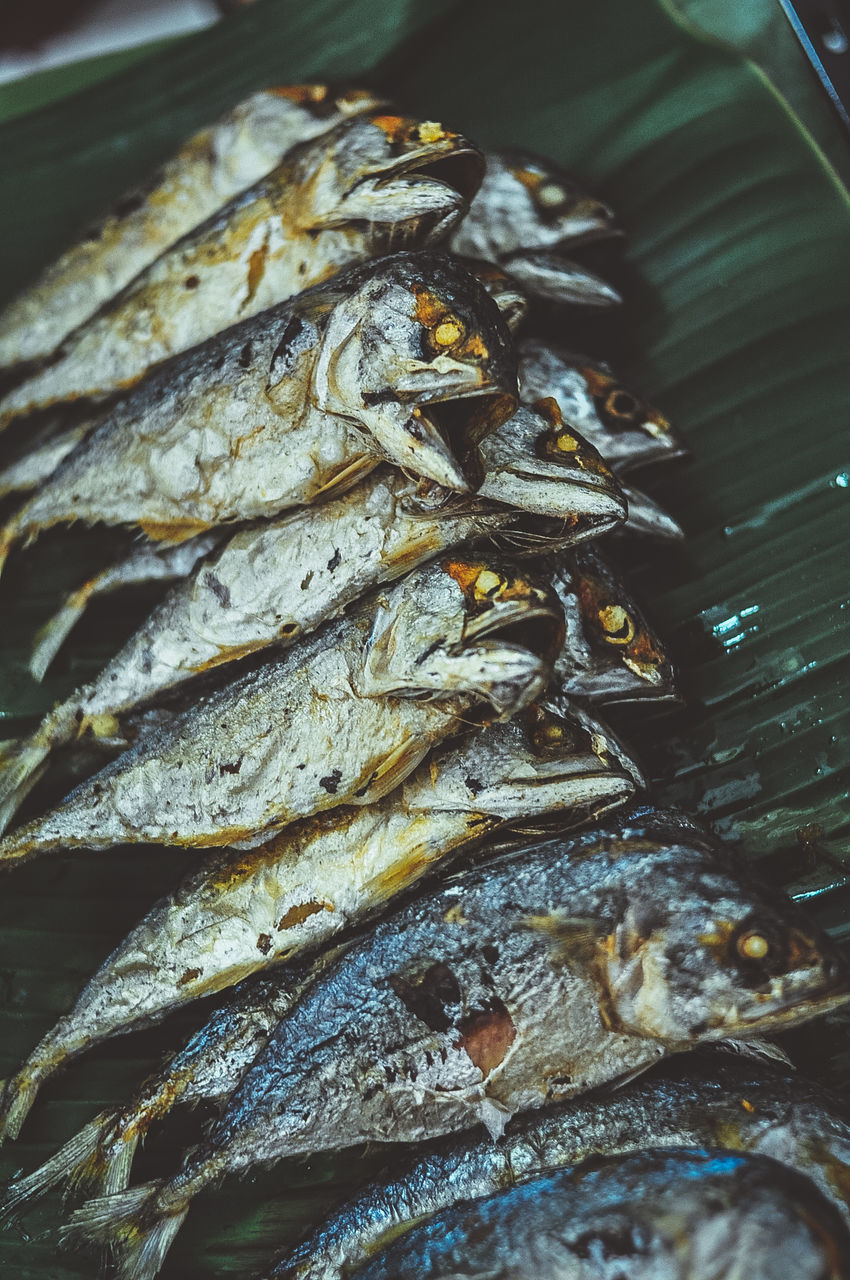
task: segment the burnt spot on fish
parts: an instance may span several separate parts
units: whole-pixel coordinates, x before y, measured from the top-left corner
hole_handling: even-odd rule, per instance
[[[482,957],[488,965],[494,965],[497,961],[500,955],[499,948],[494,944],[485,944],[482,948]]]
[[[218,579],[212,571],[207,571],[204,576],[204,583],[214,594],[224,609],[230,608],[232,603],[231,594],[229,588]]]
[[[242,309],[248,306],[254,297],[265,273],[269,246],[269,240],[267,235],[261,246],[250,254],[247,281],[247,290],[245,298],[242,304]]]
[[[342,559],[340,549],[335,547],[334,553],[327,563],[327,568],[330,572],[334,572],[340,564]]]
[[[455,1046],[464,1050],[475,1066],[479,1068],[485,1078],[503,1062],[517,1035],[516,1027],[506,1005],[497,997],[493,997],[486,1009],[471,1012],[457,1025],[461,1035]]]
[[[323,911],[333,912],[332,905],[324,901],[307,901],[309,902],[294,905],[282,916],[276,927],[279,932],[299,925],[310,917]]]
[[[364,391],[362,394],[362,402],[364,406],[371,407],[387,403],[397,399],[391,388],[382,388],[375,391]]]
[[[238,358],[238,365],[244,370],[250,368],[251,362],[253,355],[253,349],[250,340],[242,348]]]
[[[307,590],[314,576],[314,571],[310,570],[301,581],[300,586],[300,590]]]
[[[179,988],[198,979],[203,973],[203,968],[187,968],[177,981],[176,986]]]
[[[261,933],[257,939],[256,945],[261,954],[266,956],[272,948],[272,940],[270,935],[266,933]]]
[[[200,282],[199,276],[195,274],[191,274],[184,279],[184,287],[189,290],[193,290],[199,286]]]
[[[234,762],[221,763],[219,766],[219,775],[224,776],[225,774],[238,775],[241,769],[241,767],[245,756],[241,756]]]
[[[275,384],[285,379],[293,372],[297,358],[303,348],[303,338],[308,329],[305,322],[297,316],[292,316],[285,328],[282,336],[272,355],[269,370],[269,384]]]
[[[334,769],[329,775],[319,779],[319,785],[330,794],[335,794],[338,788],[338,785],[342,777],[342,772],[338,769]]]
[[[418,980],[395,974],[389,977],[389,986],[410,1012],[436,1033],[447,1031],[454,1023],[454,1019],[446,1009],[452,1006],[460,1006],[461,992],[456,976],[448,966],[441,962],[435,962],[427,968]]]

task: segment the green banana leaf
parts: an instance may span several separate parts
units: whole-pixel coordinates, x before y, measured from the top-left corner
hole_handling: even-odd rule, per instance
[[[850,762],[848,541],[850,452],[846,437],[850,295],[850,211],[846,194],[812,141],[751,63],[688,32],[652,0],[600,0],[596,5],[412,2],[263,0],[226,23],[175,45],[52,107],[11,120],[0,128],[0,241],[5,247],[0,290],[8,296],[68,242],[92,215],[197,128],[249,91],[269,83],[334,76],[383,85],[407,109],[444,121],[483,142],[536,147],[580,173],[615,205],[629,233],[629,302],[614,334],[619,362],[687,434],[694,459],[654,489],[687,528],[686,544],[649,555],[635,569],[648,607],[672,640],[690,705],[652,723],[632,715],[624,728],[652,765],[657,797],[702,813],[746,855],[811,901],[829,928],[850,934],[850,900],[841,863],[850,852]],[[140,914],[191,865],[191,855],[156,850],[50,859],[5,881],[0,913],[0,1067],[9,1072],[70,1003],[82,983]],[[168,1280],[253,1275],[327,1207],[387,1161],[386,1151],[294,1162],[202,1197],[180,1233],[162,1274]],[[62,594],[109,555],[110,539],[99,533],[49,538],[14,560],[1,586],[0,711],[11,737],[98,668],[151,602],[142,598],[92,611],[49,680],[39,687],[25,673],[28,641]],[[35,1165],[103,1105],[118,1101],[207,1014],[204,1008],[99,1049],[46,1088],[18,1143],[0,1156],[0,1178]],[[0,1278],[65,1280],[96,1274],[96,1260],[54,1251],[55,1201],[25,1219],[26,1234],[0,1235]],[[832,1079],[847,1078],[847,1022],[835,1019],[791,1043],[803,1066],[831,1057]],[[151,1140],[135,1169],[139,1177],[169,1168],[201,1129],[185,1117]]]

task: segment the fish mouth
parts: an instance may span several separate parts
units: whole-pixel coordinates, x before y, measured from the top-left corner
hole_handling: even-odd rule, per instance
[[[410,149],[380,165],[373,166],[363,181],[372,180],[379,188],[399,178],[415,175],[419,178],[431,179],[434,183],[451,189],[469,203],[477,193],[484,175],[485,162],[481,152],[460,135],[441,131],[441,135]]]
[[[530,293],[553,303],[597,307],[615,306],[622,303],[622,296],[603,278],[572,260],[562,256],[557,251],[537,250],[522,250],[508,256],[503,262],[504,268]]]
[[[844,1006],[850,1001],[850,979],[834,979],[814,988],[802,1000],[791,991],[785,999],[785,1003],[768,1012],[755,1009],[750,1013],[741,1014],[735,1026],[715,1027],[709,1035],[710,1039],[723,1039],[740,1034],[742,1029],[753,1027],[754,1031],[763,1032],[791,1028]]]
[[[562,829],[566,821],[571,826],[626,802],[635,792],[634,781],[615,768],[603,767],[595,753],[576,755],[566,761],[554,761],[542,764],[531,773],[517,772],[510,779],[487,786],[475,794],[474,807],[481,812],[492,812],[513,823],[540,822],[545,824],[544,830]]]
[[[626,499],[613,479],[594,471],[541,465],[539,469],[510,466],[497,473],[486,474],[480,490],[481,497],[505,501],[533,515],[562,519],[586,537],[603,532],[624,522],[628,516]]]
[[[407,433],[413,437],[418,436],[430,445],[429,453],[439,452],[444,462],[443,473],[438,475],[430,457],[427,473],[423,468],[422,473],[443,487],[463,493],[471,493],[480,486],[484,473],[477,447],[478,441],[496,429],[511,416],[516,406],[516,398],[509,393],[497,389],[477,388],[461,396],[427,399],[414,407]]]

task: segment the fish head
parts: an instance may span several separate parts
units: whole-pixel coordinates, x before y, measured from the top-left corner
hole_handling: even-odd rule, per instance
[[[599,536],[625,520],[626,505],[618,483],[594,447],[565,424],[559,407],[553,399],[544,399],[533,405],[521,404],[514,415],[481,443],[480,451],[484,468],[484,478],[479,490],[481,496],[535,515],[549,517],[558,522],[551,539],[562,547]]]
[[[648,853],[641,869],[636,865],[626,870],[631,887],[623,920],[601,945],[614,1023],[632,1033],[662,1041],[670,1048],[683,1049],[712,1040],[757,1038],[799,1023],[846,1003],[850,996],[850,968],[833,941],[785,894],[754,882],[730,856],[673,840],[658,856]]]
[[[459,229],[455,241],[458,251],[477,257],[502,259],[513,251],[547,249],[577,244],[618,234],[611,208],[588,194],[575,180],[550,161],[522,152],[486,152],[486,174],[468,216]]]
[[[493,551],[474,558],[453,558],[417,569],[385,596],[376,612],[366,647],[359,691],[365,696],[403,695],[427,697],[469,694],[489,702],[499,715],[509,716],[541,695],[548,681],[552,662],[563,638],[562,616],[557,600],[543,577],[509,563]]]
[[[608,281],[579,263],[550,250],[519,249],[502,256],[501,263],[528,295],[562,305],[573,305],[597,307],[619,306],[623,300],[621,295]]]
[[[661,413],[619,380],[607,366],[538,339],[527,339],[521,343],[519,353],[521,390],[524,398],[553,395],[562,407],[565,418],[592,442],[615,469],[621,470],[683,455],[686,451],[681,438]]]
[[[664,646],[612,566],[595,550],[583,547],[570,556],[559,554],[551,580],[564,608],[567,639],[555,663],[553,686],[561,697],[581,698],[595,704],[640,701],[667,701],[677,698],[675,670]]]
[[[436,753],[405,787],[405,807],[412,811],[450,810],[484,815],[506,821],[522,819],[524,831],[530,821],[545,815],[556,819],[559,829],[593,819],[615,806],[625,803],[635,792],[634,780],[608,750],[605,731],[588,719],[554,713],[537,702],[507,722],[496,723],[450,747]]]
[[[481,463],[476,444],[513,414],[517,404],[515,362],[510,335],[496,305],[478,281],[450,258],[401,253],[367,264],[346,278],[351,287],[340,294],[327,319],[312,378],[311,399],[317,409],[348,418],[369,436],[374,453],[450,489],[467,492],[481,481]]]
[[[644,492],[630,485],[621,487],[627,502],[628,512],[623,532],[627,534],[666,540],[680,540],[684,538],[684,531],[675,518]]]
[[[308,233],[337,229],[358,233],[364,237],[364,248],[370,257],[407,247],[428,247],[445,238],[464,216],[483,176],[483,155],[470,141],[434,122],[381,113],[366,113],[350,118],[306,145],[293,159],[295,172],[286,179],[290,210],[298,227]]]

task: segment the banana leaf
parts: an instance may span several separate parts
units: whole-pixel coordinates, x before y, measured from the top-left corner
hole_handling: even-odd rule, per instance
[[[686,526],[686,542],[634,566],[648,607],[672,641],[683,675],[688,707],[657,722],[631,716],[626,731],[651,764],[656,797],[701,813],[748,857],[813,903],[822,921],[840,935],[850,932],[850,902],[843,865],[850,853],[850,761],[848,540],[850,453],[846,435],[850,298],[850,211],[847,194],[805,130],[752,64],[714,43],[699,40],[654,0],[604,0],[592,6],[544,1],[383,6],[376,0],[322,0],[307,7],[290,0],[263,0],[233,18],[64,100],[0,126],[0,243],[4,245],[3,296],[12,295],[96,213],[189,134],[251,90],[269,83],[332,77],[381,84],[404,107],[467,132],[483,143],[535,147],[577,171],[617,208],[628,231],[628,304],[611,331],[587,330],[587,345],[610,346],[620,364],[688,435],[694,458],[654,489]],[[79,986],[149,904],[184,874],[192,855],[139,850],[49,860],[6,881],[0,912],[0,1069],[10,1071],[72,999]],[[151,601],[137,598],[93,610],[64,659],[40,687],[26,675],[27,643],[63,593],[109,556],[112,539],[101,533],[50,537],[11,563],[1,588],[0,714],[11,737],[102,664]],[[389,1158],[375,1151],[292,1163],[201,1198],[165,1264],[165,1279],[253,1275],[278,1247]],[[99,1049],[47,1087],[19,1142],[0,1156],[0,1179],[37,1163],[105,1103],[119,1100],[206,1013],[202,1010]],[[54,1251],[55,1202],[25,1220],[28,1235],[0,1235],[0,1275],[56,1280],[96,1274],[96,1261]],[[804,1066],[828,1062],[832,1079],[847,1079],[847,1027],[838,1017],[792,1045]],[[198,1135],[198,1122],[183,1120],[152,1141],[136,1165],[138,1177],[173,1166],[181,1146]]]

